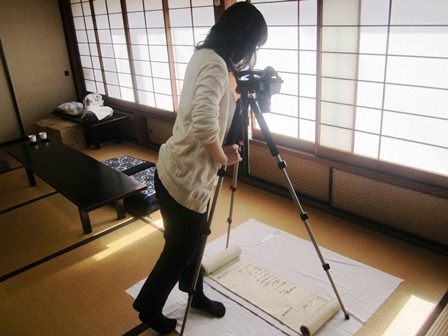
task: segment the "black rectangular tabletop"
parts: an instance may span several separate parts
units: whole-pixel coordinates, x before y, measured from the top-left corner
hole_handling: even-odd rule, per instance
[[[29,170],[37,175],[43,180],[66,197],[80,208],[86,211],[90,211],[124,198],[136,192],[146,189],[147,186],[122,173],[111,168],[83,153],[61,142],[54,140],[32,146],[27,143],[17,144],[7,148],[6,151],[25,166]]]
[[[66,120],[91,127],[103,126],[106,124],[124,120],[129,118],[129,116],[118,114],[116,114],[116,113],[109,117],[107,117],[99,121],[98,120],[94,121],[87,120],[83,120],[80,115],[71,115],[63,112],[57,109],[53,111],[52,110],[52,114]]]

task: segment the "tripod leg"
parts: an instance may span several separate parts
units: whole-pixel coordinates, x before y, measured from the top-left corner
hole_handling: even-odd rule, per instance
[[[314,237],[314,235],[308,222],[308,213],[304,212],[290,181],[289,177],[286,172],[286,165],[284,161],[283,162],[278,154],[276,157],[277,164],[287,182],[288,189],[292,197],[294,203],[300,214],[300,218],[301,218],[304,224],[320,260],[323,268],[326,273],[330,283],[333,289],[338,300],[345,317],[345,319],[349,319],[349,315],[344,306],[341,298],[338,292],[329,270],[330,270],[330,265],[327,263],[325,261],[318,245]]]
[[[281,170],[286,182],[288,190],[304,224],[319,258],[337,298],[346,319],[349,319],[349,315],[345,308],[329,271],[331,266],[327,263],[326,263],[315,239],[308,221],[308,214],[304,212],[299,200],[286,171],[286,163],[281,158],[266,122],[261,112],[257,102],[254,99],[250,101],[250,105],[255,114],[266,142],[273,157],[275,157],[277,163],[277,167]]]
[[[228,226],[227,238],[226,243],[226,248],[230,247],[229,246],[230,236],[231,227],[233,218],[232,220],[235,194],[237,187],[237,180],[238,176],[239,162],[234,163],[234,168],[231,188],[231,199],[229,212],[229,216],[227,220]]]
[[[203,230],[199,243],[199,247],[200,255],[197,262],[193,279],[191,287],[188,294],[188,301],[181,329],[180,335],[182,336],[185,329],[186,324],[194,295],[195,295],[197,282],[201,271],[201,267],[203,255],[205,250],[208,235],[212,232],[210,229],[218,198],[222,185],[223,179],[225,175],[226,171],[226,166],[221,166],[218,172],[219,179],[216,187],[211,207],[208,216],[206,225]]]

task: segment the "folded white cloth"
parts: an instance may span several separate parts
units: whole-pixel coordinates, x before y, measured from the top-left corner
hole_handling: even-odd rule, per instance
[[[78,102],[73,101],[71,102],[67,102],[62,104],[58,106],[58,108],[68,114],[73,115],[81,115],[84,111],[84,109],[83,104]]]
[[[113,109],[107,106],[95,105],[90,105],[85,108],[85,110],[84,114],[92,113],[96,116],[98,120],[101,120],[105,118],[113,115]]]

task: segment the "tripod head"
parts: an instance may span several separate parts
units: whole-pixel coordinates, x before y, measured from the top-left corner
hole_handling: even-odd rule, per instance
[[[241,95],[238,100],[236,109],[225,143],[226,145],[235,144],[241,144],[241,139],[243,142],[241,154],[243,158],[243,163],[242,170],[244,175],[250,173],[249,152],[249,137],[248,133],[249,121],[249,110],[252,109],[256,117],[262,116],[262,113],[270,112],[271,96],[280,92],[281,85],[283,81],[275,70],[269,66],[262,70],[255,70],[237,71],[231,58],[228,63],[236,80],[237,85],[236,92]],[[263,128],[268,128],[266,126],[263,118]]]
[[[230,60],[230,66],[236,80],[237,84],[236,92],[241,95],[241,98],[252,97],[258,102],[260,109],[262,113],[270,112],[271,96],[280,92],[283,81],[273,67],[269,66],[262,70],[247,70],[238,72],[235,67],[233,62]]]

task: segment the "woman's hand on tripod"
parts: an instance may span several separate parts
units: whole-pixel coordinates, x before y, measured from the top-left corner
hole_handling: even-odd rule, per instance
[[[236,144],[222,147],[218,140],[215,141],[205,146],[206,149],[211,156],[220,164],[224,166],[232,165],[237,162],[243,160],[239,153],[239,146]]]
[[[240,150],[240,146],[236,144],[234,144],[232,145],[224,146],[223,149],[224,152],[227,157],[227,166],[232,165],[237,162],[243,161],[239,151]]]

